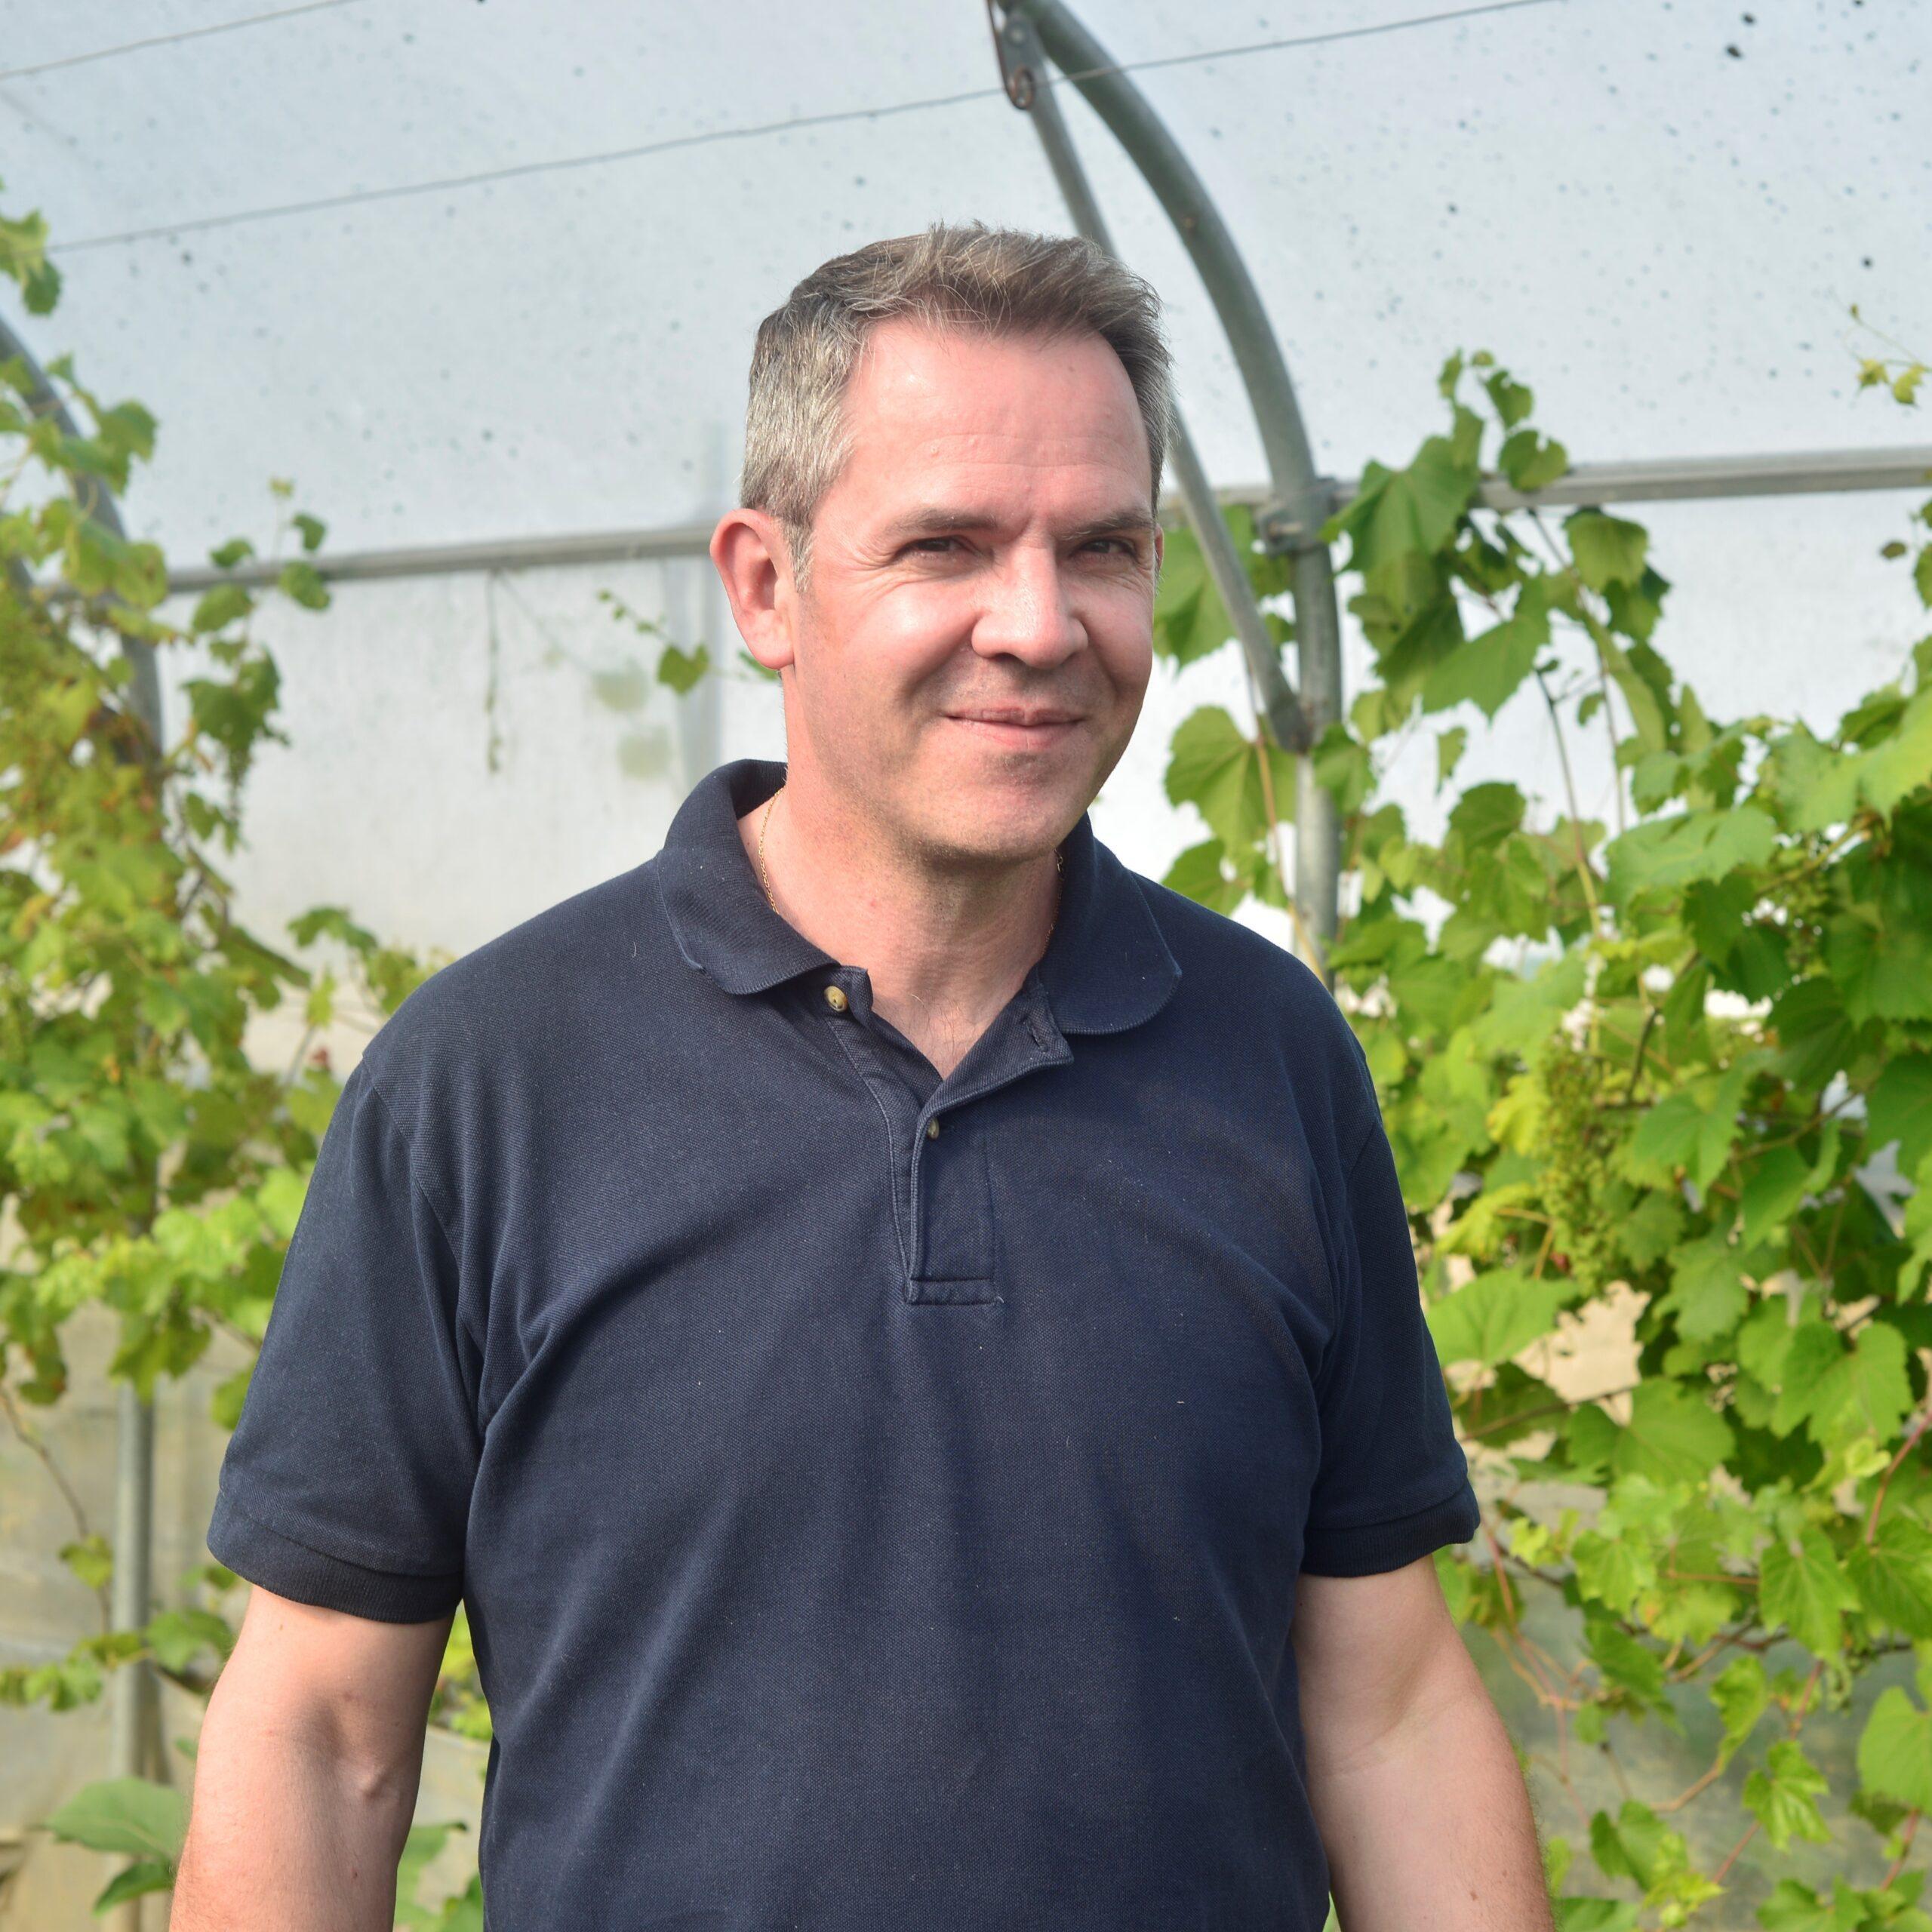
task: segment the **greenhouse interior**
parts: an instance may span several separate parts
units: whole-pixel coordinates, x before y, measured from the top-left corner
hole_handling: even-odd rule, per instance
[[[0,1929],[211,1927],[177,1887],[203,1724],[251,1587],[208,1546],[219,1479],[334,1100],[395,1011],[457,961],[651,860],[700,782],[729,761],[787,759],[786,688],[748,649],[712,544],[743,496],[748,375],[761,324],[823,263],[942,223],[1088,238],[1158,294],[1174,398],[1145,703],[1091,804],[1091,833],[1141,881],[1197,902],[1309,968],[1355,1028],[1400,1174],[1423,1309],[1482,1521],[1426,1562],[1521,1767],[1554,1918],[1443,1916],[1443,1927],[1921,1928],[1932,1758],[1932,854],[1931,9],[1860,0],[1517,0],[1435,8],[1387,0],[1168,8],[1139,0],[542,8],[498,0],[138,0],[67,9],[0,0],[0,433],[9,443],[0,603]],[[485,1787],[514,1746],[491,1719],[489,1649],[459,1608],[436,1672],[392,1922],[483,1930],[491,1858],[512,1857]],[[610,1901],[611,1925],[778,1924],[669,1881]],[[1006,1926],[963,1877],[903,1924]],[[1328,1920],[1349,1932],[1401,1924],[1360,1871]],[[792,1924],[857,1927],[821,1880]],[[1072,1749],[1066,1709],[1014,1715]],[[1097,1218],[1117,1152],[1097,1129]]]

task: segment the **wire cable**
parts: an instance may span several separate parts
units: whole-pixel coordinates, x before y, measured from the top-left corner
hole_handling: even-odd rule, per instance
[[[305,0],[305,3],[244,18],[193,28],[22,66],[0,70],[0,82],[30,77],[112,58],[123,54],[211,36],[300,15],[357,3],[358,0]]]
[[[878,118],[990,98],[1004,100],[1004,87],[992,86],[897,103],[823,112],[681,135],[623,149],[506,165],[457,176],[355,191],[76,239],[48,246],[51,256],[220,229],[237,225],[433,193],[458,190],[534,175],[628,162],[675,150],[855,120]],[[1104,75],[1200,63],[1246,54],[1336,42],[1534,7],[1564,4],[1565,0],[1484,0],[1485,3],[1365,26],[1112,64],[1049,77],[1049,85],[1058,85]]]

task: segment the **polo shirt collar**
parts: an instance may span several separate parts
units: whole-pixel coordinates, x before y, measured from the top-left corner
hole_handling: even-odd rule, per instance
[[[674,814],[657,864],[664,906],[679,950],[688,962],[733,995],[755,994],[809,971],[836,968],[841,964],[806,938],[771,906],[737,830],[737,818],[774,794],[786,775],[783,761],[742,758],[717,765],[694,787]],[[1061,909],[1046,949],[1034,970],[1061,1031],[1109,1034],[1152,1018],[1172,994],[1181,972],[1132,874],[1094,833],[1087,811],[1063,841]]]

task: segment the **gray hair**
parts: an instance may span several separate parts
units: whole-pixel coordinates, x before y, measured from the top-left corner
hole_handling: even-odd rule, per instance
[[[1149,285],[1088,238],[935,221],[924,232],[878,241],[826,261],[798,284],[784,303],[759,325],[752,361],[740,504],[774,515],[784,531],[799,591],[808,587],[812,526],[819,505],[851,455],[852,434],[844,419],[844,395],[872,326],[900,316],[993,336],[1098,334],[1114,349],[1130,378],[1146,430],[1155,508],[1174,413],[1170,355],[1161,329],[1159,298]]]

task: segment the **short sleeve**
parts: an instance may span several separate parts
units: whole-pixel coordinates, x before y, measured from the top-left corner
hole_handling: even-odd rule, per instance
[[[1334,1330],[1317,1373],[1322,1451],[1305,1526],[1302,1569],[1312,1573],[1345,1577],[1392,1570],[1475,1534],[1481,1517],[1433,1342],[1424,1319],[1414,1254],[1393,1156],[1370,1087],[1367,1135],[1346,1174],[1346,1207],[1337,1244],[1340,1263]]]
[[[207,1544],[216,1559],[249,1580],[294,1600],[388,1622],[429,1621],[452,1611],[462,1595],[465,1526],[480,1447],[473,1396],[478,1354],[460,1323],[457,1260],[435,1209],[416,1179],[409,1149],[364,1058],[349,1074],[325,1131],[281,1274],[243,1410],[224,1457]]]

